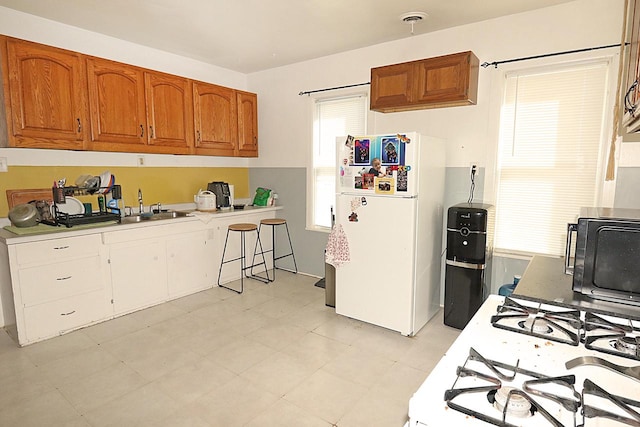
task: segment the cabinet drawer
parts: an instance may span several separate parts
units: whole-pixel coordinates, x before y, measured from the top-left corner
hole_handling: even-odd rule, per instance
[[[95,257],[79,259],[34,267],[21,269],[19,274],[20,278],[20,290],[23,306],[29,306],[65,298],[75,295],[103,288],[100,257]]]
[[[106,318],[106,304],[104,294],[101,290],[64,299],[25,308],[24,312],[25,326],[27,342],[32,342],[58,335],[63,332]]]
[[[59,260],[77,257],[84,257],[94,255],[99,255],[101,239],[99,234],[92,234],[83,236],[55,239],[37,242],[20,244],[16,245],[16,256],[19,265],[34,263],[49,263]]]

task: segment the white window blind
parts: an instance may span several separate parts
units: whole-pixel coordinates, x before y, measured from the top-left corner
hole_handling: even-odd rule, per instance
[[[557,255],[564,253],[567,223],[575,221],[581,207],[597,205],[601,151],[607,78],[607,62],[596,62],[543,72],[515,73],[506,76],[506,89],[501,114],[498,168],[498,193],[496,207],[496,248],[508,251]]]
[[[317,100],[315,106],[313,161],[313,203],[312,227],[331,227],[331,207],[335,205],[336,136],[365,134],[366,130],[367,97],[363,95],[345,97]]]

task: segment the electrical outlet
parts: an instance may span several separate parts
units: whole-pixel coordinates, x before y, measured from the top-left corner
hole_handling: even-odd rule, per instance
[[[5,157],[0,157],[0,172],[8,172],[8,165],[7,158]]]
[[[140,166],[145,166],[145,157],[143,156],[138,156],[137,159],[137,165]]]

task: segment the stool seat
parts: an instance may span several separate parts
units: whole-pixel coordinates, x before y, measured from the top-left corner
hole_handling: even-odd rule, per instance
[[[264,219],[260,221],[260,224],[269,225],[282,225],[286,223],[287,222],[286,219],[278,218],[275,218],[271,219]]]
[[[234,224],[230,224],[227,228],[231,231],[252,231],[257,230],[257,225],[252,223],[238,223]]]

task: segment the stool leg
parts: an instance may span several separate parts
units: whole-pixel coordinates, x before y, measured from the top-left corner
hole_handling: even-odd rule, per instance
[[[274,279],[275,281],[276,269],[277,269],[276,264],[276,241],[275,237],[276,233],[276,227],[275,225],[271,227],[272,231],[272,252],[273,272]]]
[[[224,247],[221,261],[217,283],[219,287],[220,286],[220,282],[221,274],[223,266],[225,263],[224,258],[225,258],[227,243],[229,235],[229,230],[227,230]]]
[[[285,225],[286,230],[291,253],[279,256],[275,256],[275,239],[273,245],[274,250],[273,254],[274,270],[274,278],[275,276],[275,270],[276,268],[290,272],[296,274],[298,273],[297,264],[295,258],[294,252],[287,223],[282,224],[277,225]],[[294,270],[289,269],[280,267],[275,267],[275,262],[280,259],[285,258],[290,256],[293,258]],[[273,236],[275,236],[275,225],[273,228]]]
[[[291,255],[294,263],[295,273],[297,274],[298,271],[293,248],[289,232],[287,223],[285,221],[285,226],[287,234],[291,252]]]
[[[254,253],[252,261],[251,270],[251,275],[250,277],[256,280],[259,280],[265,283],[272,281],[269,277],[268,271],[267,269],[266,260],[264,256],[264,250],[262,246],[260,237],[260,233],[259,229],[255,231],[257,232],[256,240],[256,244],[254,248]],[[253,269],[255,266],[255,257],[257,253],[257,248],[259,244],[260,248],[260,253],[263,260],[262,265],[264,265],[264,269],[266,278],[253,274]]]
[[[225,242],[222,259],[219,270],[218,281],[218,286],[235,292],[240,294],[243,293],[244,287],[243,280],[244,274],[244,270],[243,268],[245,263],[244,250],[244,233],[245,232],[241,231],[240,241],[241,245],[241,257],[227,261],[224,261],[229,234],[229,228],[226,235]],[[240,291],[221,284],[220,283],[221,274],[223,266],[226,263],[238,260],[239,259],[241,262],[241,287]]]

